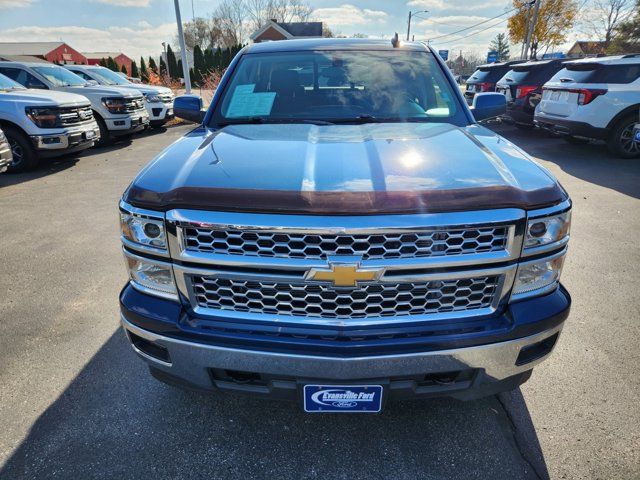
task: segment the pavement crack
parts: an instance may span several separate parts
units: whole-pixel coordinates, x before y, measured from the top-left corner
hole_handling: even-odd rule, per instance
[[[510,412],[500,395],[495,395],[508,421],[509,427],[517,449],[518,453],[522,459],[530,468],[536,478],[541,480],[550,478],[545,474],[541,474],[535,466],[534,462],[529,459],[527,453],[526,449],[523,445],[518,433],[518,429]]]

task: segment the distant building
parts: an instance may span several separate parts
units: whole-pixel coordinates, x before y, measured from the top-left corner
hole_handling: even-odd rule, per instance
[[[278,22],[274,19],[272,19],[250,36],[253,43],[258,43],[266,41],[272,41],[305,38],[319,38],[323,36],[323,22],[289,22],[291,23]]]
[[[568,50],[566,56],[570,58],[593,57],[598,55],[602,55],[606,54],[606,42],[602,41],[576,41],[572,47]]]
[[[109,57],[113,58],[119,69],[124,65],[126,67],[128,74],[131,74],[131,68],[133,60],[122,52],[84,52],[84,54],[87,59],[87,63],[90,65],[95,65],[99,64],[101,59],[107,60]]]
[[[17,60],[17,57],[30,57],[30,59],[39,59],[62,64],[87,64],[87,59],[83,54],[63,42],[59,41],[57,42],[0,42],[0,55]]]

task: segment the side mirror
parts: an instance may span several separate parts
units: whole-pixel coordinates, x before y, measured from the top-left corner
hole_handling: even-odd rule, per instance
[[[484,120],[497,117],[506,113],[506,97],[500,93],[479,93],[475,95],[471,109],[475,119],[477,122]]]
[[[173,107],[175,116],[195,123],[202,123],[206,112],[207,111],[202,109],[203,105],[201,97],[194,95],[183,95],[175,98]]]
[[[97,86],[100,84],[95,80],[87,80],[87,84],[89,84],[91,86]]]

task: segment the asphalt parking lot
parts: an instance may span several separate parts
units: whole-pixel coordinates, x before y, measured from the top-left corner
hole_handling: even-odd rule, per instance
[[[562,280],[573,296],[573,308],[553,357],[535,369],[530,381],[514,392],[469,403],[445,400],[391,404],[380,416],[308,416],[298,406],[238,397],[220,397],[180,391],[154,381],[127,344],[119,327],[117,295],[126,278],[118,242],[117,199],[138,170],[156,153],[190,129],[182,126],[135,138],[133,142],[50,162],[33,173],[0,176],[0,292],[0,479],[62,478],[272,478],[375,479],[458,478],[462,479],[577,478],[640,478],[640,299],[640,246],[640,161],[623,161],[610,156],[603,145],[574,146],[540,132],[494,127],[540,161],[559,178],[574,200],[572,240]]]

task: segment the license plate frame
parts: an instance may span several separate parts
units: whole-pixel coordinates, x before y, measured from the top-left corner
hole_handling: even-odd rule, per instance
[[[303,408],[306,413],[379,413],[382,409],[382,402],[384,393],[384,389],[382,385],[335,385],[305,384],[303,387]]]
[[[96,138],[96,134],[95,131],[91,130],[92,131],[86,131],[84,135],[86,140],[91,140]]]

